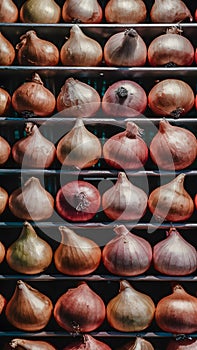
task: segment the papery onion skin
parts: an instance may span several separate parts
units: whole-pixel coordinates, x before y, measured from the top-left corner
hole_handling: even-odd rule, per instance
[[[21,219],[26,220],[31,220],[38,221],[46,219],[52,216],[53,212],[54,204],[54,200],[51,194],[44,189],[41,185],[38,178],[31,177],[23,186],[13,191],[9,198],[9,207],[12,214]]]
[[[185,340],[181,340],[175,341],[177,340],[171,340],[168,345],[166,349],[167,350],[196,350],[197,344],[197,340],[193,339],[192,340],[188,339],[183,339]]]
[[[18,9],[14,2],[11,0],[1,0],[0,7],[0,22],[3,23],[12,23],[17,22],[18,16]]]
[[[77,340],[66,346],[63,350],[111,350],[111,348],[106,344],[94,338],[91,335],[87,334],[86,334],[82,336],[84,339]]]
[[[9,157],[11,152],[11,148],[9,144],[4,138],[0,136],[0,165],[3,165],[7,161]]]
[[[6,304],[6,300],[3,295],[0,294],[0,315],[2,313],[4,309]]]
[[[121,80],[111,85],[106,91],[102,99],[102,109],[107,115],[125,117],[134,117],[139,116],[145,111],[147,104],[147,98],[146,94],[144,90],[140,85],[133,81],[127,80]]]
[[[159,168],[167,170],[180,170],[185,168],[191,165],[195,161],[197,153],[197,143],[196,138],[194,134],[188,130],[184,128],[171,125],[167,120],[164,119],[160,121],[158,133],[154,137],[151,142],[150,147],[150,155],[153,161]]]
[[[151,21],[155,23],[175,23],[182,22],[187,19],[189,18],[190,22],[192,22],[193,18],[190,11],[189,10],[184,2],[180,0],[155,0],[150,13]]]
[[[107,319],[110,325],[115,329],[122,332],[134,332],[141,331],[147,328],[151,323],[153,319],[155,311],[155,306],[152,300],[147,294],[141,293],[136,290],[125,280],[120,282],[120,290],[119,294],[109,301],[107,308]]]
[[[132,169],[130,170],[142,168],[148,160],[148,148],[146,144],[141,137],[142,130],[138,126],[132,122],[128,122],[127,125],[126,130],[113,136],[106,141],[103,147],[103,155],[106,163],[113,167],[117,169]]]
[[[183,185],[185,174],[180,174],[173,180],[166,184],[159,187],[152,191],[149,197],[148,201],[148,205],[150,210],[152,214],[158,218],[173,222],[182,221],[189,219],[193,213],[194,209],[194,204],[192,199],[189,194],[185,190]]]
[[[72,230],[67,227],[61,226],[59,228],[62,236],[62,240],[60,244],[56,250],[54,254],[54,260],[57,270],[64,274],[75,276],[82,276],[91,273],[97,269],[100,263],[101,257],[101,250],[99,246],[93,241],[85,237],[82,237],[78,235]]]
[[[65,22],[72,22],[76,21],[81,23],[85,23],[89,24],[94,23],[100,23],[102,20],[102,9],[97,0],[80,0],[80,2],[79,2],[75,0],[66,0],[64,3],[62,10],[62,17]]]
[[[151,343],[148,341],[140,337],[137,337],[136,339],[129,342],[117,349],[118,350],[154,350],[154,349]]]
[[[168,275],[177,276],[184,276],[196,271],[197,267],[197,253],[195,248],[185,240],[183,238],[175,228],[171,228],[167,234],[167,238],[161,241],[154,246],[153,251],[153,258],[154,268],[161,273]]]
[[[102,254],[102,259],[105,267],[112,273],[116,275],[125,276],[136,276],[143,273],[148,270],[151,264],[152,258],[152,249],[148,241],[128,231],[124,225],[120,225],[114,228],[114,232],[118,235],[108,242],[104,247]]]
[[[194,94],[191,88],[188,84],[183,81],[175,79],[165,79],[154,86],[149,93],[148,98],[148,104],[151,110],[156,114],[160,116],[173,116],[178,117],[187,114],[192,108],[194,104]]]
[[[11,97],[9,93],[5,90],[1,88],[0,89],[0,116],[6,115],[9,110],[11,106]]]
[[[0,244],[0,265],[4,259],[5,255],[5,248],[3,244],[2,243],[1,241]]]
[[[195,15],[195,20],[197,23],[197,10],[196,8]]]
[[[194,49],[190,41],[185,37],[179,34],[179,30],[175,27],[176,28],[168,29],[166,34],[156,37],[150,44],[148,48],[148,59],[151,66],[166,66],[169,64],[174,64],[177,66],[189,66],[193,63],[194,59]]]
[[[147,14],[146,6],[142,0],[110,0],[107,4],[105,8],[105,17],[107,22],[110,23],[118,23],[122,24],[127,23],[141,23],[145,21]]]
[[[8,194],[4,188],[0,187],[0,216],[3,213],[7,205],[8,201]]]
[[[135,30],[131,28],[123,32],[117,33],[111,36],[106,43],[104,47],[104,59],[107,66],[118,66],[127,67],[144,66],[146,61],[147,53],[147,49],[145,43],[139,34]]]
[[[133,185],[126,177],[125,173],[121,172],[118,175],[117,183],[104,193],[102,197],[102,205],[104,213],[112,220],[139,220],[145,213],[147,205],[147,195],[143,190],[138,187]]]
[[[23,350],[55,350],[57,349],[47,342],[39,340],[35,341],[37,340],[18,339],[12,339],[10,343],[9,344],[8,349],[6,347],[6,350],[12,350],[10,349]]]
[[[102,49],[99,43],[95,40],[85,35],[82,31],[79,26],[74,24],[70,31],[70,37],[62,47],[60,51],[60,57],[61,61],[64,66],[97,66],[101,64],[103,53]]]
[[[67,117],[71,116],[78,117],[90,117],[96,113],[100,107],[100,103],[101,99],[98,93],[94,88],[89,85],[82,82],[76,79],[68,78],[65,83],[62,87],[60,92],[57,98],[57,111],[62,112],[60,116]]]
[[[3,36],[1,32],[0,33],[0,66],[10,66],[14,62],[15,56],[15,50],[12,44]]]
[[[53,307],[51,300],[45,295],[41,293],[36,289],[32,288],[31,286],[20,280],[16,282],[17,284],[16,288],[13,294],[6,307],[5,313],[8,321],[15,327],[21,330],[26,331],[37,331],[43,329],[48,323],[52,313]]]
[[[100,206],[100,195],[96,187],[89,183],[85,181],[72,181],[63,186],[58,192],[56,196],[56,207],[58,212],[64,219],[69,220],[73,222],[80,221],[84,222],[89,220],[93,218],[98,210]]]
[[[96,164],[101,156],[102,150],[101,144],[99,140],[95,135],[88,131],[83,122],[82,119],[77,119],[77,120],[73,128],[58,142],[57,149],[57,157],[61,164],[68,166],[74,166],[80,169],[90,167]]]
[[[56,156],[56,149],[52,142],[51,142],[42,135],[36,125],[28,121],[25,128],[27,136],[21,139],[14,144],[12,148],[12,155],[15,162],[21,165],[33,168],[47,168],[51,165],[54,160]]]
[[[15,90],[12,96],[12,105],[15,110],[19,113],[26,111],[32,112],[40,117],[44,117],[48,116],[52,114],[55,108],[56,104],[55,96],[48,89],[44,87],[42,81],[37,73],[35,73],[32,78],[32,82],[25,82]]]
[[[187,293],[179,284],[175,284],[173,288],[173,293],[161,299],[158,303],[156,309],[155,316],[157,325],[164,331],[169,332],[176,334],[185,334],[192,333],[197,331],[197,298]]]
[[[58,64],[59,60],[59,52],[56,46],[52,43],[48,41],[39,38],[34,30],[30,30],[20,37],[21,42],[16,45],[16,49],[18,50],[17,58],[20,65],[43,66],[55,66]]]
[[[82,282],[78,287],[70,289],[58,299],[55,305],[54,312],[54,316],[56,321],[61,327],[70,332],[74,331],[75,327],[81,332],[89,332],[94,330],[98,328],[103,322],[105,318],[105,307],[104,303],[100,297],[94,292],[89,287],[86,282]]]
[[[22,6],[20,10],[20,20],[25,23],[44,23],[48,24],[53,23],[58,23],[60,19],[61,14],[61,10],[60,8],[54,0],[26,0]]]

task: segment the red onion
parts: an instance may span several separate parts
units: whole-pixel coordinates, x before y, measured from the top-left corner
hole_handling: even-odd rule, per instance
[[[195,20],[197,23],[197,10],[196,8],[195,15]]]
[[[115,83],[110,86],[106,91],[103,97],[102,102],[102,108],[104,112],[109,115],[117,117],[117,116],[126,117],[134,117],[138,116],[145,111],[147,104],[147,98],[146,94],[144,90],[140,85],[133,81],[127,80],[123,80]]]
[[[160,168],[168,170],[178,170],[186,168],[194,162],[196,158],[197,152],[197,143],[196,138],[194,134],[188,130],[184,128],[170,125],[170,123],[164,119],[160,121],[159,130],[151,142],[150,147],[150,155],[155,164]]]
[[[181,22],[189,18],[190,22],[192,22],[193,18],[190,11],[189,10],[184,2],[180,0],[155,0],[150,13],[151,21],[155,23],[176,23]]]
[[[105,305],[100,296],[95,293],[86,283],[87,282],[82,282],[78,287],[70,289],[58,299],[55,305],[54,312],[54,316],[56,321],[61,327],[70,332],[76,331],[85,332],[89,332],[94,330],[100,326],[103,322],[105,318]]]
[[[8,194],[4,188],[0,187],[0,216],[3,213],[7,205],[8,201]]]
[[[140,23],[145,21],[147,14],[146,6],[142,0],[109,0],[105,8],[105,17],[107,22],[112,23],[129,23],[127,24],[134,23]]]
[[[106,344],[94,338],[90,335],[89,334],[85,334],[82,339],[77,340],[66,346],[63,350],[111,350],[111,348]]]
[[[89,23],[87,24],[96,23],[100,23],[102,20],[102,9],[97,0],[80,0],[80,2],[75,0],[66,0],[63,6],[62,11],[62,16],[64,21],[67,22],[72,22]]]
[[[3,23],[7,22],[12,23],[17,21],[18,17],[18,9],[14,2],[11,0],[1,0],[0,7],[0,22]]]
[[[122,276],[135,276],[143,273],[149,269],[152,259],[152,249],[149,243],[144,239],[128,231],[124,224],[119,226],[115,227],[114,232],[118,235],[106,244],[103,250],[102,255],[103,262],[105,266],[111,273]]]
[[[192,333],[197,331],[197,298],[187,293],[179,284],[175,284],[173,288],[173,293],[161,299],[157,305],[156,310],[155,316],[157,324],[162,330],[176,334],[186,333],[184,334]]]
[[[8,66],[12,65],[13,62],[15,58],[15,50],[12,44],[3,36],[1,32],[0,33],[0,65],[3,66]]]
[[[0,116],[6,115],[10,108],[11,104],[11,97],[9,93],[5,90],[1,88],[0,89]]]
[[[107,140],[103,147],[103,153],[105,161],[111,166],[118,169],[137,169],[143,167],[148,159],[148,148],[146,144],[141,137],[142,131],[137,125],[132,122],[128,122],[127,125],[126,130],[113,136]]]
[[[158,243],[154,246],[153,253],[153,261],[155,269],[160,272],[169,275],[179,276],[183,276],[193,273],[197,268],[197,253],[195,248],[185,240],[183,238],[175,228],[171,228],[167,234],[167,238]]]
[[[181,340],[175,341],[177,340],[171,340],[168,345],[166,349],[167,350],[196,350],[197,346],[197,340],[193,339],[192,340],[188,339],[183,339],[185,340]]]
[[[8,348],[5,349],[8,350],[12,350],[10,349],[21,350],[55,350],[57,349],[47,342],[39,340],[35,340],[19,339],[12,339],[10,343]]]
[[[180,31],[177,27],[174,27],[167,29],[166,34],[159,36],[154,39],[149,46],[148,51],[148,59],[151,66],[169,66],[173,65],[180,66],[189,66],[193,63],[194,59],[194,49],[190,41],[186,38],[180,35]]]
[[[129,181],[124,173],[120,172],[118,175],[117,183],[104,193],[102,197],[102,206],[105,213],[110,219],[115,220],[139,220],[144,214],[146,210],[147,204],[147,196],[145,192],[141,189],[135,186]]]
[[[69,220],[74,222],[79,221],[87,221],[93,218],[98,210],[100,206],[100,195],[96,187],[89,183],[85,181],[72,181],[63,186],[58,192],[56,198],[56,207],[58,212],[64,219]]]
[[[160,82],[153,87],[149,93],[148,98],[148,104],[151,110],[156,114],[160,116],[170,116],[179,117],[188,113],[192,108],[194,104],[194,94],[191,88],[188,84],[183,81],[175,79],[167,79]]]
[[[123,32],[117,33],[111,36],[106,43],[104,47],[104,55],[105,63],[109,66],[142,66],[146,63],[147,51],[146,45],[141,37],[135,30],[131,28]]]
[[[4,245],[0,242],[0,265],[3,261],[5,256],[5,249]]]
[[[0,136],[0,165],[3,165],[8,159],[10,155],[11,149],[10,145],[9,144],[4,138]]]

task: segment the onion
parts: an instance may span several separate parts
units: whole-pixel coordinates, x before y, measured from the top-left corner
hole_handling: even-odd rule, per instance
[[[57,211],[64,219],[69,220],[74,222],[79,221],[87,221],[93,218],[98,210],[100,206],[100,195],[96,187],[88,182],[84,181],[71,181],[62,187],[58,192],[56,198],[56,205]]]
[[[171,228],[167,234],[167,238],[158,243],[154,246],[153,253],[153,261],[155,269],[160,272],[164,274],[178,276],[183,276],[193,273],[197,268],[197,253],[195,248],[185,240],[183,238],[175,228]]]
[[[113,136],[106,141],[103,147],[103,153],[105,161],[111,166],[118,169],[137,169],[143,167],[148,159],[148,148],[146,144],[141,137],[142,131],[137,125],[132,122],[128,122],[127,125],[126,130]]]
[[[10,66],[13,62],[15,58],[15,52],[14,48],[10,42],[3,36],[1,32],[0,33],[0,65],[3,66]]]
[[[101,63],[103,54],[102,49],[99,43],[93,39],[92,39],[84,34],[78,25],[74,24],[70,31],[70,37],[62,47],[60,53],[60,58],[63,65],[68,66],[97,66]]]
[[[162,330],[176,334],[184,333],[185,334],[192,333],[197,331],[197,298],[187,293],[179,284],[175,284],[173,288],[173,293],[161,299],[157,305],[156,310],[155,316],[157,324]]]
[[[17,240],[13,243],[11,245],[8,249],[6,255],[6,260],[9,266],[14,270],[20,273],[29,274],[31,275],[43,272],[50,264],[52,260],[53,253],[50,245],[38,236],[32,226],[27,222],[25,222],[21,233]]]
[[[56,321],[61,327],[70,332],[77,330],[81,332],[89,332],[94,330],[98,328],[103,322],[105,318],[105,307],[104,303],[100,297],[93,291],[90,288],[86,283],[87,282],[82,282],[78,287],[70,289],[58,299],[55,305],[54,312],[54,316]]]
[[[19,188],[13,192],[9,198],[9,207],[12,213],[17,217],[24,220],[32,220],[36,221],[43,220],[49,218],[53,214],[54,200],[50,193],[45,190],[41,185],[38,178],[32,177],[28,180],[27,180],[23,187]]]
[[[187,129],[171,125],[167,120],[163,119],[159,125],[159,130],[151,142],[150,147],[150,155],[155,164],[160,168],[168,170],[178,170],[183,169],[191,165],[195,161],[197,153],[197,144],[195,135]]]
[[[87,238],[78,235],[72,230],[67,227],[61,226],[59,228],[62,238],[61,242],[54,254],[54,260],[56,268],[62,273],[73,276],[81,276],[89,274],[97,269],[100,263],[101,257],[101,251],[98,245],[93,241]]]
[[[14,349],[19,350],[23,349],[24,350],[57,350],[52,345],[47,342],[42,341],[38,340],[37,341],[33,340],[21,339],[13,339],[9,344],[9,350]]]
[[[166,350],[196,350],[197,344],[197,340],[193,339],[192,340],[188,339],[183,339],[185,340],[181,340],[175,341],[177,340],[171,340],[168,345]]]
[[[137,291],[125,280],[120,282],[120,290],[119,294],[109,301],[107,308],[107,319],[110,325],[117,330],[123,332],[134,332],[141,331],[147,328],[151,323],[153,319],[155,310],[155,306],[152,300],[148,295],[141,293]]]
[[[20,279],[17,283],[15,291],[7,305],[5,312],[7,320],[15,327],[21,330],[26,331],[37,331],[43,329],[48,323],[52,313],[53,306],[51,301],[49,298],[21,280]]]
[[[17,48],[18,52],[17,56],[19,64],[23,65],[48,66],[54,66],[58,64],[59,60],[59,52],[56,46],[52,43],[48,41],[39,38],[34,30],[30,30],[20,37],[21,42],[16,45],[16,50]]]
[[[7,205],[8,201],[8,194],[1,186],[0,189],[0,216],[3,213]]]
[[[197,10],[196,8],[195,15],[195,20],[197,23]]]
[[[117,117],[117,116],[130,117],[134,117],[138,116],[145,111],[147,104],[147,97],[145,92],[143,88],[138,84],[133,81],[127,80],[121,80],[111,85],[106,91],[103,97],[102,102],[102,108],[104,113]]]
[[[152,249],[149,243],[144,239],[135,235],[127,230],[127,228],[123,225],[118,225],[114,230],[117,236],[107,243],[104,248],[102,253],[102,257],[104,265],[111,273],[122,276],[135,276],[141,274],[146,271],[150,267],[152,258]]]
[[[147,196],[145,192],[131,183],[123,172],[120,172],[118,175],[117,183],[104,193],[102,197],[102,202],[103,210],[108,217],[113,220],[139,220],[144,214],[146,210],[147,204]]]
[[[153,40],[149,46],[148,51],[148,59],[151,66],[169,66],[173,65],[180,66],[189,66],[193,63],[194,59],[194,49],[190,41],[186,38],[180,35],[181,30],[176,27],[171,28],[167,29],[166,34],[158,36]]]
[[[151,110],[156,114],[160,116],[170,116],[179,117],[189,112],[192,108],[194,104],[194,94],[191,88],[188,84],[183,81],[175,79],[167,79],[160,82],[153,87],[149,93],[148,98],[148,103]]]
[[[5,307],[6,303],[6,299],[0,294],[0,315],[2,313]]]
[[[69,116],[80,117],[90,117],[96,113],[100,106],[100,97],[97,91],[89,85],[82,82],[76,79],[68,78],[65,83],[62,87],[60,92],[57,98],[57,109],[59,112],[62,111],[61,115],[65,117]]]
[[[0,89],[0,116],[6,115],[10,108],[11,104],[11,97],[9,93],[5,90],[1,88]]]
[[[83,339],[78,340],[66,346],[63,350],[111,350],[111,348],[106,344],[94,338],[90,335],[89,334],[85,334],[84,336],[83,334]]]
[[[56,102],[55,97],[48,89],[43,86],[43,83],[40,77],[37,73],[34,73],[31,82],[25,82],[15,90],[12,96],[12,104],[14,109],[19,113],[26,111],[32,112],[38,116],[43,117],[48,116],[52,114],[55,108]]]
[[[82,119],[77,119],[77,120],[73,128],[58,142],[57,149],[57,157],[60,162],[64,165],[70,166],[74,166],[78,168],[85,168],[90,167],[97,163],[101,155],[102,150],[100,141],[96,136],[87,130],[83,123]]]
[[[60,19],[61,14],[61,10],[60,8],[54,0],[26,0],[23,4],[20,11],[20,20],[25,23],[58,23]]]
[[[189,10],[183,1],[179,0],[155,0],[154,5],[153,5],[150,13],[151,21],[155,23],[174,23],[181,22],[189,18],[190,22],[192,22],[193,18]]]
[[[147,51],[146,44],[138,33],[132,28],[123,32],[117,33],[111,36],[106,43],[104,47],[104,57],[105,63],[109,66],[142,66],[146,63]]]
[[[91,24],[92,23],[100,23],[102,20],[102,9],[97,0],[80,0],[80,2],[79,2],[75,0],[66,0],[63,6],[62,11],[62,16],[64,21],[67,22],[78,22]]]
[[[0,22],[2,23],[7,22],[12,23],[17,21],[18,17],[18,9],[14,2],[11,0],[1,0],[0,7]]]
[[[25,129],[27,137],[21,139],[15,143],[12,149],[12,154],[13,158],[18,164],[29,167],[40,168],[47,168],[51,165],[55,158],[56,154],[56,149],[52,142],[43,137],[39,130],[37,126],[30,122],[28,122]]]
[[[140,23],[145,21],[147,14],[146,6],[142,0],[110,0],[107,4],[105,8],[105,17],[107,22],[112,23]]]
[[[3,165],[8,159],[10,155],[11,149],[10,145],[9,144],[4,138],[0,136],[0,165]]]
[[[5,249],[4,245],[0,242],[0,262],[1,264],[4,259],[5,255]]]
[[[148,201],[148,205],[151,212],[155,216],[162,219],[174,222],[188,220],[186,219],[190,218],[194,210],[194,204],[192,199],[189,195],[184,188],[183,181],[184,183],[185,174],[180,174],[174,179],[170,182],[164,185],[153,190],[149,197]]]
[[[131,340],[131,341],[124,345],[117,349],[120,350],[154,350],[154,349],[151,343],[148,341],[138,336],[135,340]]]

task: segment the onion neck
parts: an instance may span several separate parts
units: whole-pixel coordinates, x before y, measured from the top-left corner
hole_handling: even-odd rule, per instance
[[[172,127],[168,121],[164,118],[160,121],[159,126],[159,132],[163,134],[164,133],[170,128],[172,128]]]
[[[129,232],[127,228],[123,225],[118,225],[112,230],[119,236],[124,236],[128,235]]]
[[[177,238],[181,237],[181,236],[178,231],[177,231],[175,227],[171,227],[169,230],[169,231],[166,232],[167,237],[179,237]]]
[[[41,85],[44,86],[44,84],[39,75],[37,74],[39,73],[33,73],[31,80],[33,82]]]
[[[133,289],[129,282],[125,280],[121,280],[123,281],[120,281],[120,287],[119,291],[120,293],[126,290],[127,289],[131,290],[132,292]]]
[[[75,39],[82,37],[80,38],[85,38],[83,37],[87,38],[86,35],[85,35],[77,24],[74,24],[71,29],[70,32],[70,39],[77,40]]]
[[[180,34],[184,31],[178,26],[173,26],[166,29],[166,34],[175,34],[182,35]]]
[[[59,229],[62,238],[61,243],[64,244],[73,243],[71,242],[76,241],[77,243],[77,237],[78,237],[76,233],[72,230],[65,226],[60,226]]]
[[[142,135],[143,134],[143,130],[139,128],[136,124],[132,122],[128,122],[127,124],[126,131],[126,136],[131,139],[134,139]]]
[[[24,184],[24,189],[27,189],[33,187],[34,190],[37,186],[37,188],[42,190],[43,189],[38,178],[32,177]]]
[[[173,181],[175,185],[175,190],[180,193],[184,190],[184,189],[183,185],[185,177],[185,174],[181,173],[183,174],[178,175]]]
[[[35,231],[31,225],[26,221],[23,226],[22,232],[21,233],[20,238],[25,238],[29,237],[33,238],[37,238],[37,235]]]
[[[83,121],[81,118],[78,118],[75,123],[73,128],[77,128],[75,129],[80,128],[85,128]]]
[[[182,286],[179,284],[175,282],[173,283],[172,284],[173,293],[186,293]]]

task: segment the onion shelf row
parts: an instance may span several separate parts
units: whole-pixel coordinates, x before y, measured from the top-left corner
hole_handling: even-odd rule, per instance
[[[190,11],[184,2],[180,0],[166,1],[168,2],[164,5],[162,0],[155,0],[149,15],[148,13],[145,2],[141,0],[109,0],[111,1],[83,0],[79,1],[71,0],[61,1],[61,8],[55,0],[44,0],[41,2],[38,0],[24,0],[22,5],[17,7],[14,1],[10,0],[2,0],[0,10],[0,22],[15,22],[20,19],[21,22],[28,23],[57,23],[62,20],[67,23],[76,21],[83,23],[100,23],[103,21],[110,23],[142,23],[147,20],[148,14],[151,21],[155,23],[163,23],[185,21],[192,21],[193,17]],[[197,16],[195,13],[195,18],[197,21]],[[46,8],[50,9],[46,12]]]
[[[154,38],[150,44],[146,44],[142,37],[138,33],[135,29],[129,28],[124,31],[114,34],[101,46],[98,41],[86,35],[78,25],[74,24],[70,31],[70,37],[66,39],[66,43],[62,44],[60,50],[51,42],[38,37],[35,31],[31,30],[23,34],[20,38],[21,41],[16,45],[16,52],[13,45],[1,32],[0,37],[0,66],[7,66],[15,64],[30,66],[56,66],[60,61],[63,66],[100,66],[104,64],[108,66],[123,67],[139,67],[147,65],[157,67],[191,66],[194,62],[197,63],[197,48],[195,53],[194,44],[182,34],[183,30],[176,26],[170,27],[166,29],[166,33]]]

